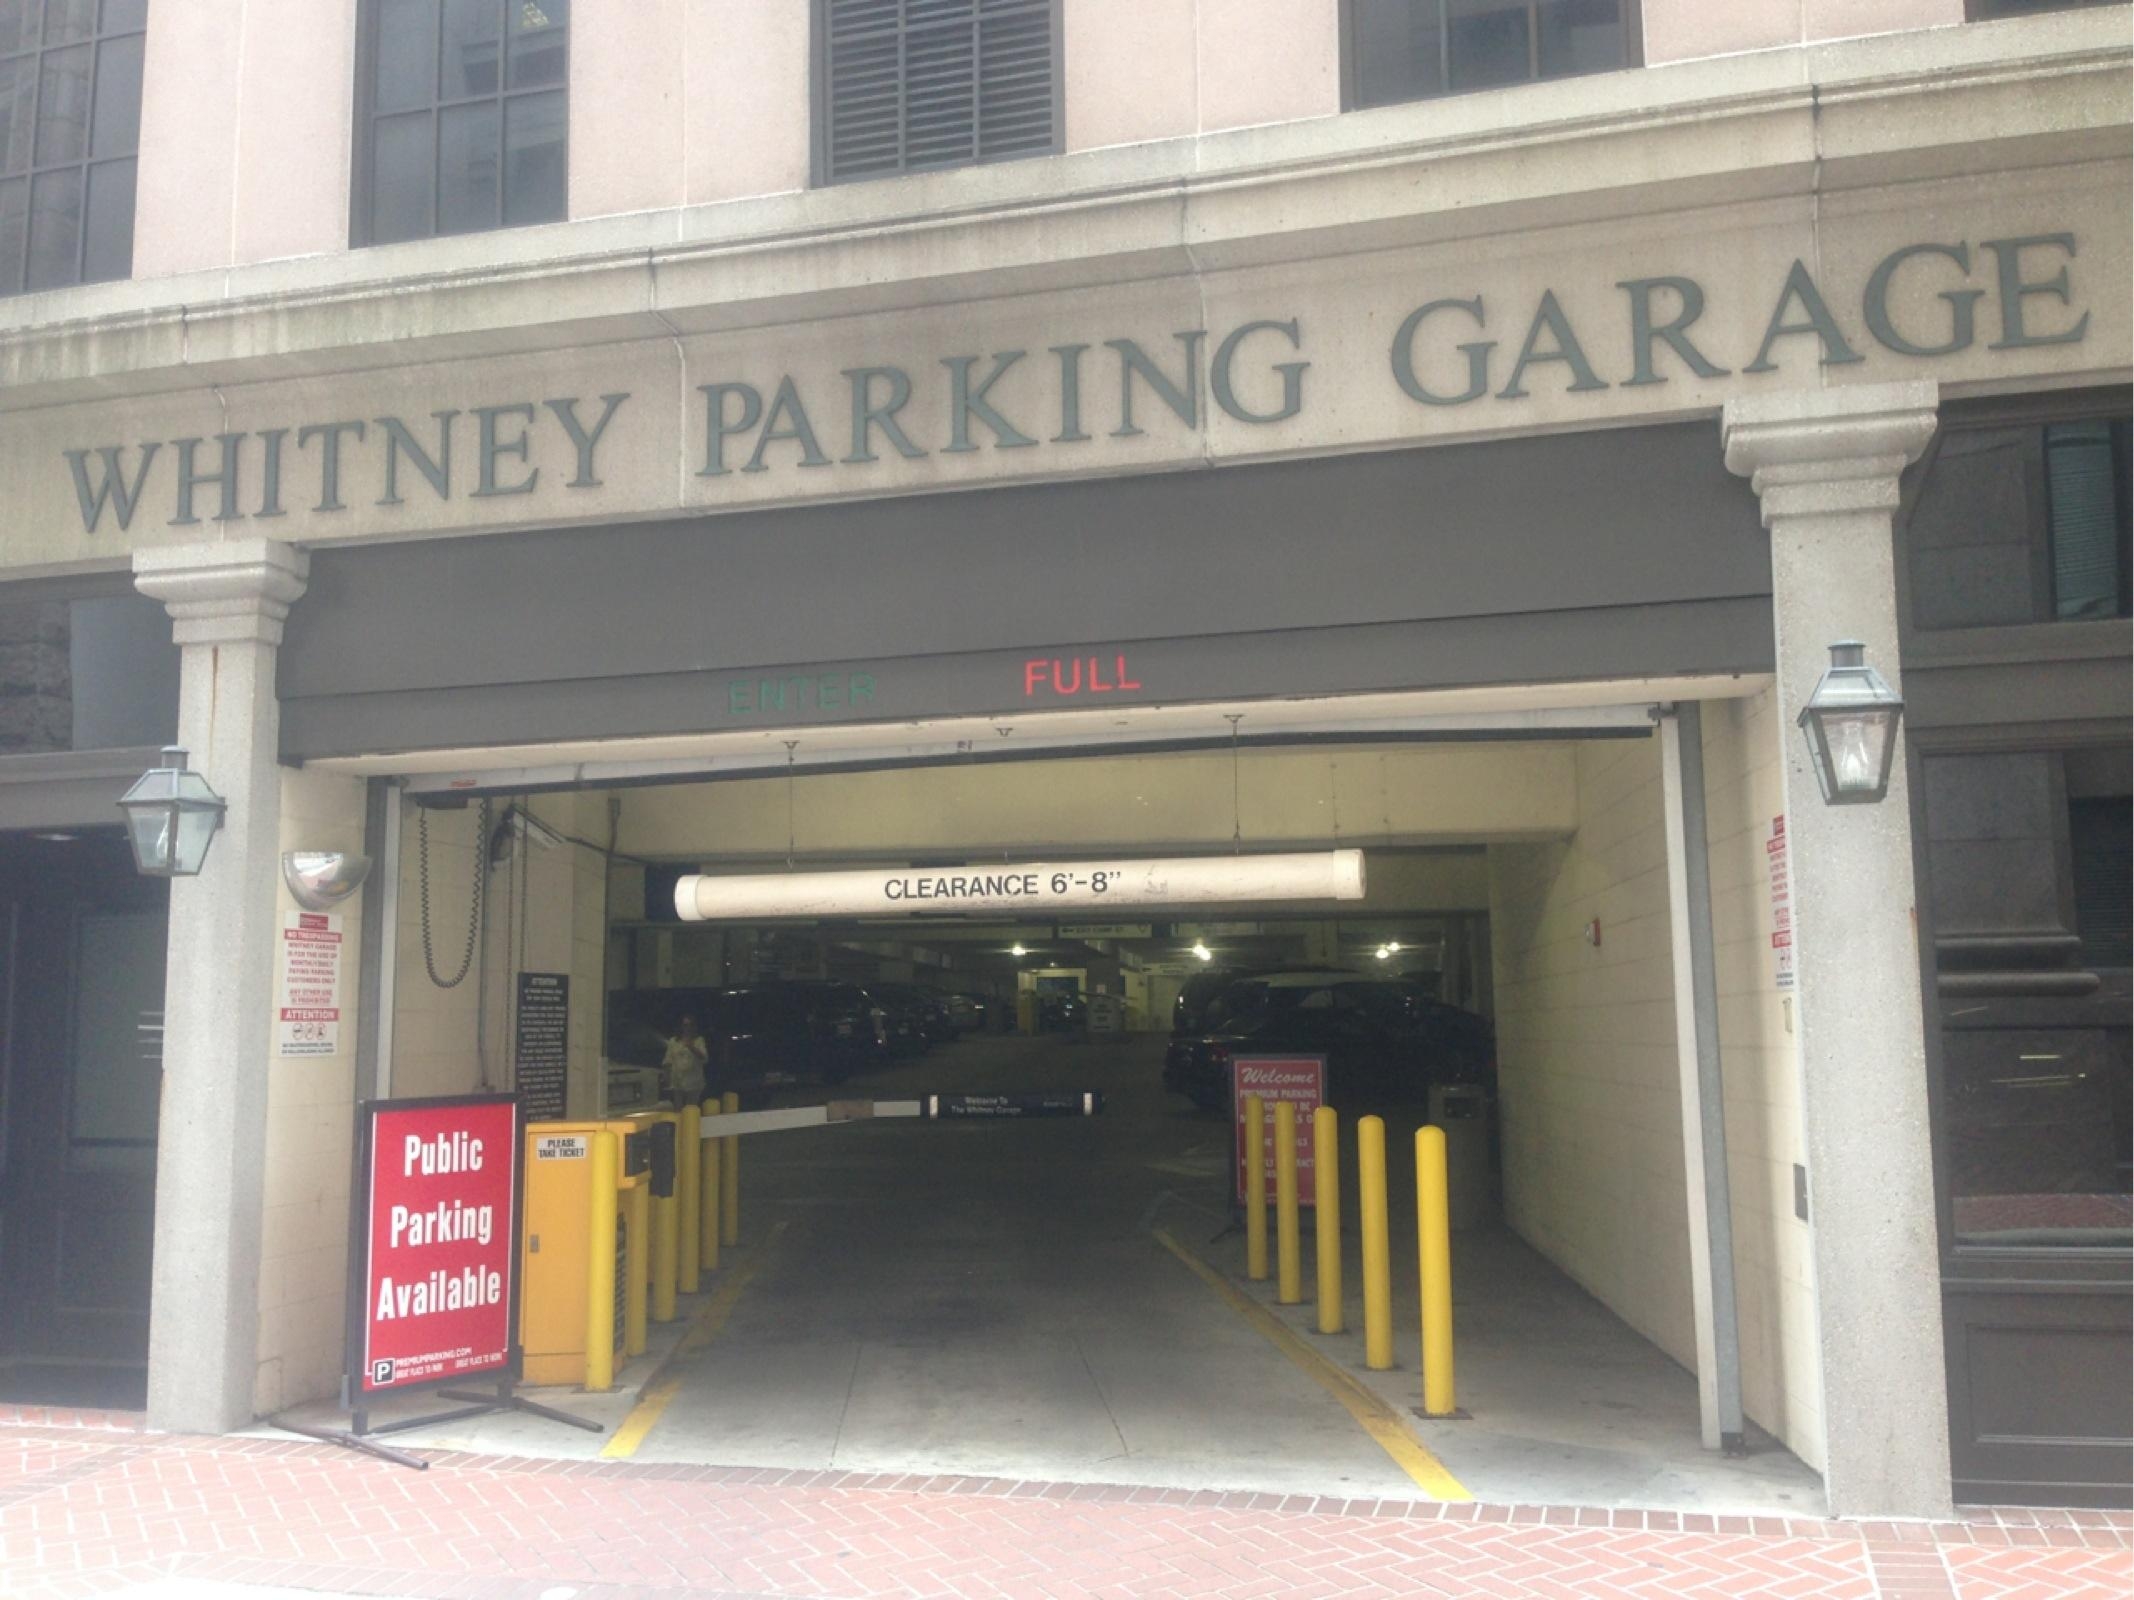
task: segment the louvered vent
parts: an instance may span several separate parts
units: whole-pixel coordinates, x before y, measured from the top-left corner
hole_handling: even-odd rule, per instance
[[[834,181],[948,167],[1050,152],[1055,146],[1053,0],[824,0],[826,179]]]

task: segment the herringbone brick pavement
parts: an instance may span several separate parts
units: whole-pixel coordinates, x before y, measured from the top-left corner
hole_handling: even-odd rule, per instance
[[[1448,1505],[933,1478],[437,1455],[421,1473],[311,1443],[148,1435],[102,1420],[0,1412],[0,1596],[106,1596],[166,1578],[464,1600],[613,1600],[638,1595],[733,1600],[1237,1600],[1364,1596],[1468,1600],[2127,1600],[2134,1583],[2125,1513],[2002,1511],[1947,1524],[1867,1524],[1557,1507]]]

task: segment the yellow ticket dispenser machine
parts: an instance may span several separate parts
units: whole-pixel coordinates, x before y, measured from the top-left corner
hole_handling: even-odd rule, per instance
[[[653,1179],[653,1137],[646,1118],[533,1122],[525,1125],[525,1230],[521,1245],[521,1343],[524,1355],[523,1380],[529,1384],[580,1384],[586,1380],[592,1230],[595,1135],[613,1134],[622,1148],[616,1179],[614,1256],[615,1348],[633,1354],[643,1350],[647,1245],[646,1205]]]

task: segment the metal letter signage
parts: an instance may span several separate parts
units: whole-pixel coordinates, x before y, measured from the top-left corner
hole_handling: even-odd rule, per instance
[[[510,1095],[370,1102],[360,1108],[351,1344],[351,1389],[359,1397],[512,1370],[516,1353],[516,1256],[521,1138],[517,1103]]]
[[[1352,901],[1364,898],[1364,866],[1361,850],[1126,861],[1007,864],[889,871],[869,870],[729,876],[683,875],[674,890],[676,912],[683,921],[910,913],[1007,912],[1042,915],[1062,908],[1189,905],[1217,903],[1310,900]]]

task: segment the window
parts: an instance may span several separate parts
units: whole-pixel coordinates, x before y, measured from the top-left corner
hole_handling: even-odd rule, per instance
[[[0,605],[0,757],[162,745],[174,737],[177,721],[179,653],[163,605],[129,590],[117,589],[94,595],[56,593],[36,598],[15,597]],[[34,594],[38,585],[18,586]]]
[[[135,198],[147,0],[0,0],[0,295],[127,278],[132,268]]]
[[[1058,146],[1061,50],[1058,0],[816,0],[816,162],[820,181],[832,183],[1052,153]]]
[[[1354,109],[1625,68],[1639,64],[1636,0],[1344,0],[1345,103]]]
[[[1923,630],[2122,618],[2130,616],[2130,571],[2129,418],[2123,415],[1947,429],[1923,464],[1908,523],[1911,606],[1915,626]]]
[[[362,14],[351,235],[355,244],[376,244],[560,220],[566,215],[568,43],[569,0],[366,0]]]

